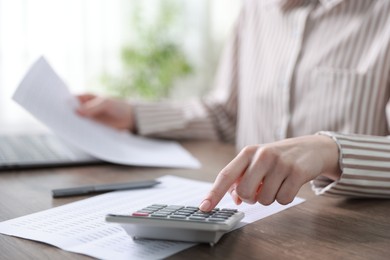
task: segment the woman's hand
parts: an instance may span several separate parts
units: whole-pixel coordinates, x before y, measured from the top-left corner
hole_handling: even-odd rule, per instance
[[[270,144],[249,146],[243,149],[218,175],[211,190],[200,205],[201,211],[210,211],[216,206],[228,190],[236,204],[243,202],[251,204],[258,202],[264,205],[269,205],[276,200],[281,204],[287,204],[292,202],[302,185],[320,175],[323,175],[335,180],[339,179],[341,173],[338,162],[339,156],[337,144],[330,137],[318,135],[300,137],[288,139]]]
[[[135,131],[135,126],[134,117],[131,105],[123,101],[119,100],[101,97],[91,94],[85,94],[81,95],[76,96],[80,102],[80,106],[76,112],[80,115],[97,121],[111,127],[121,130],[129,130],[133,132]]]

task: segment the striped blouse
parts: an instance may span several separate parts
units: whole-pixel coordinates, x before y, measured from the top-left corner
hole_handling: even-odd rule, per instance
[[[389,134],[390,118],[390,0],[245,0],[232,37],[228,42],[219,67],[212,93],[203,99],[176,103],[147,103],[134,105],[134,109],[139,133],[143,135],[167,138],[192,138],[221,140],[235,143],[238,149],[247,145],[268,143],[287,138],[318,133],[328,135],[336,141],[340,150],[340,165],[342,172],[340,180],[334,182],[321,176],[312,182],[316,194],[336,194],[367,197],[390,197],[390,139],[385,138]]]

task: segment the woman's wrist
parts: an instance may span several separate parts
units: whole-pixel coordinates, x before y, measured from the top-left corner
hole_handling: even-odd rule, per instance
[[[339,163],[339,159],[340,153],[339,148],[337,144],[333,138],[331,136],[319,134],[320,135],[317,135],[321,143],[320,146],[322,151],[322,155],[324,159],[324,166],[323,171],[321,175],[325,176],[333,180],[337,180],[340,179],[341,173],[341,169]]]

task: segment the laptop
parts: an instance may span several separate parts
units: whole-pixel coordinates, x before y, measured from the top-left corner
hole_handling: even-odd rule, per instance
[[[63,141],[56,136],[48,133],[45,134],[17,135],[4,134],[0,136],[0,170],[26,169],[52,167],[74,166],[100,164],[104,162]]]

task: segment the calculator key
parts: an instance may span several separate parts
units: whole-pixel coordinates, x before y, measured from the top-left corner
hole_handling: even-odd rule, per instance
[[[133,215],[131,216],[146,216],[144,217],[149,216],[149,213],[145,212],[135,212],[131,214]]]
[[[139,212],[148,213],[152,213],[156,211],[154,210],[146,209],[142,209],[137,212]]]
[[[221,208],[221,211],[234,212],[234,213],[239,211],[236,209],[223,208],[222,210]]]
[[[190,212],[176,212],[173,214],[182,215],[183,215],[187,216],[194,215]]]
[[[181,205],[180,205],[169,205],[165,208],[175,208],[180,209],[185,207]]]
[[[212,217],[207,219],[209,220],[207,221],[216,222],[223,222],[226,220],[223,218],[216,218]]]
[[[166,207],[169,205],[163,204],[153,204],[149,207],[158,207],[161,208]]]
[[[171,210],[159,209],[161,210],[157,210],[156,213],[167,214],[171,214],[176,211]]]
[[[185,211],[193,213],[198,212],[198,210],[192,209],[193,210],[189,209],[182,209],[179,211]]]
[[[180,212],[191,213],[191,214],[195,212],[194,210],[182,209],[181,209],[176,212]]]
[[[188,218],[184,215],[170,215],[169,218],[180,219],[185,219]]]
[[[212,215],[209,214],[205,214],[195,213],[191,216],[205,217],[208,217]]]
[[[216,218],[227,219],[229,218],[229,216],[221,215],[213,215],[212,218]]]
[[[147,212],[151,213],[156,211],[158,209],[144,208],[137,211],[140,211]]]
[[[143,210],[156,211],[161,209],[162,208],[152,207],[145,207],[147,208],[143,208]]]
[[[150,215],[153,217],[165,218],[169,215],[168,214],[167,214],[154,213]]]
[[[228,212],[224,212],[220,211],[222,212],[216,212],[214,215],[226,216],[229,217],[235,214],[236,213]]]
[[[188,219],[193,220],[201,221],[205,221],[207,219],[205,217],[195,216],[191,216],[189,217],[188,218]]]

